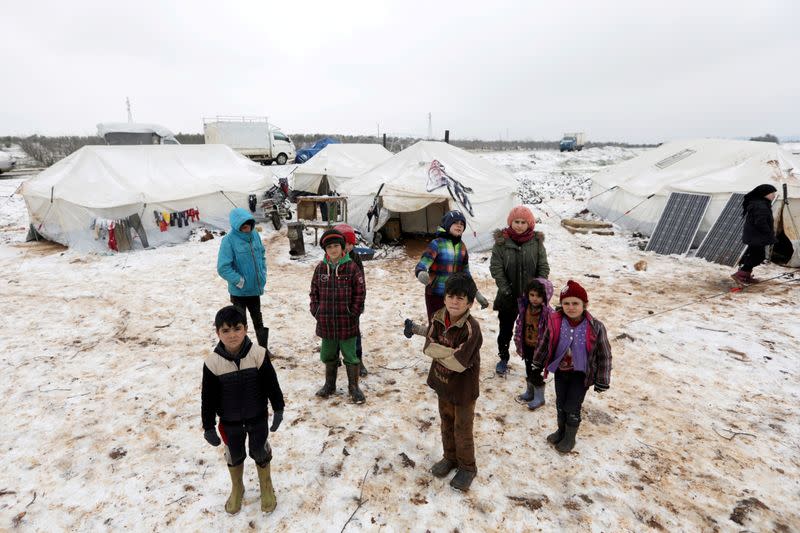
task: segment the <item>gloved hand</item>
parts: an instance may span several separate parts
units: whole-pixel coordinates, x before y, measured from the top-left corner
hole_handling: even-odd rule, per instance
[[[404,328],[403,333],[405,337],[409,339],[413,337],[413,332],[414,322],[410,319],[405,319],[404,324]]]
[[[427,271],[421,270],[417,275],[417,280],[424,285],[428,285],[430,278],[429,274]]]
[[[610,386],[596,382],[594,384],[594,391],[598,393],[602,393],[608,390]]]
[[[212,428],[204,430],[204,437],[206,441],[210,444],[215,447],[221,445],[221,440],[217,434],[216,429]]]
[[[273,414],[273,421],[270,427],[270,432],[276,432],[280,425],[283,419],[283,411],[276,410]]]
[[[240,279],[236,284],[235,286],[240,289],[244,289],[243,288],[245,284],[245,279],[242,277],[240,277]]]
[[[486,309],[489,305],[489,303],[487,299],[478,291],[476,294],[476,299],[480,305],[482,309]]]

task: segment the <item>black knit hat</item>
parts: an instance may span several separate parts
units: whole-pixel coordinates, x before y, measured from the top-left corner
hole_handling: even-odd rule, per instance
[[[466,219],[464,215],[461,211],[457,210],[453,210],[446,213],[443,217],[441,222],[441,226],[445,231],[449,231],[453,223],[460,220],[466,227]]]
[[[338,231],[334,229],[329,229],[323,233],[319,241],[320,245],[323,249],[330,244],[339,243],[343,250],[345,248],[346,242],[344,235]]]

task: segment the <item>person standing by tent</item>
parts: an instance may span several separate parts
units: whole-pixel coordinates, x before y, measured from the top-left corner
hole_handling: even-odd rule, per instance
[[[508,227],[496,233],[490,264],[490,272],[498,288],[493,307],[498,312],[499,328],[497,339],[499,361],[496,365],[496,374],[505,375],[508,369],[509,350],[515,322],[519,313],[518,304],[519,297],[527,297],[524,289],[530,280],[536,278],[547,278],[550,271],[544,241],[544,233],[534,231],[535,218],[530,209],[524,206],[515,206],[509,213],[507,219]]]
[[[251,213],[243,208],[235,208],[230,213],[231,230],[222,240],[218,254],[217,273],[228,282],[228,288],[231,303],[245,313],[245,309],[249,310],[258,344],[267,349],[269,330],[263,324],[260,296],[264,293],[266,283],[267,271],[265,256],[265,249],[261,241],[260,235],[255,229],[255,221]]]
[[[444,306],[445,284],[448,278],[456,272],[463,272],[471,277],[469,271],[467,246],[462,242],[462,236],[466,226],[466,219],[462,212],[457,210],[451,210],[444,215],[435,237],[427,247],[415,268],[415,275],[419,282],[425,285],[425,299],[428,322],[432,320],[433,314]],[[484,310],[488,306],[488,300],[478,291],[475,298]]]
[[[325,253],[323,260],[316,267],[311,281],[309,310],[316,320],[316,335],[321,338],[320,357],[326,368],[324,385],[316,392],[317,397],[327,398],[336,391],[336,380],[339,363],[338,350],[342,352],[348,380],[348,392],[353,403],[363,404],[366,400],[359,386],[359,360],[356,354],[356,339],[359,332],[359,317],[364,309],[366,290],[362,272],[344,252],[346,244],[345,237],[337,230],[331,229],[322,234],[319,242]]]
[[[773,214],[771,204],[775,198],[777,189],[769,184],[761,184],[745,195],[742,206],[742,215],[744,219],[742,241],[747,247],[739,263],[740,269],[731,276],[737,284],[741,286],[759,282],[752,275],[753,268],[761,264],[766,257],[765,247],[776,243]]]
[[[363,261],[354,249],[356,242],[356,236],[354,228],[347,224],[338,224],[333,228],[344,236],[346,244],[345,249],[345,253],[359,269],[365,281]],[[359,325],[359,331],[356,340],[356,357],[360,360],[359,371],[359,376],[364,377],[369,374],[364,364],[363,359],[362,338]],[[338,348],[337,355],[338,357]]]

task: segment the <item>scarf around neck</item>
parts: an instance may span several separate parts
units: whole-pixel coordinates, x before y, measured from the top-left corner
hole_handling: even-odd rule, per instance
[[[531,240],[534,236],[534,232],[533,228],[529,227],[526,231],[522,233],[518,233],[510,227],[503,229],[503,237],[509,238],[517,244],[521,245]]]

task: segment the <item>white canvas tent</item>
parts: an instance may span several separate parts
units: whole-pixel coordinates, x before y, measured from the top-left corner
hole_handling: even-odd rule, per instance
[[[390,158],[394,155],[379,144],[329,144],[305,163],[298,165],[293,175],[293,182],[289,184],[293,190],[304,191],[317,194],[324,194],[331,191],[339,191],[344,183],[364,173]]]
[[[773,207],[776,223],[794,248],[789,265],[800,266],[798,229],[800,225],[800,157],[793,155],[774,143],[713,139],[701,139],[670,142],[594,175],[589,210],[629,230],[651,235],[671,192],[697,193],[711,195],[711,201],[694,242],[697,246],[719,216],[732,193],[745,193],[766,182],[773,185],[780,191]],[[787,202],[784,201],[782,184],[787,184]]]
[[[414,233],[434,233],[444,212],[451,209],[460,209],[466,215],[467,227],[463,239],[471,251],[487,250],[493,243],[492,231],[506,226],[506,217],[511,208],[518,204],[516,179],[508,172],[475,155],[442,142],[420,141],[352,181],[345,184],[340,192],[348,198],[349,223],[361,231],[368,239],[391,218],[399,218],[402,231]],[[370,221],[367,215],[379,191],[379,217]]]
[[[233,206],[248,208],[248,195],[263,192],[272,184],[270,171],[222,145],[164,145],[160,146],[85,146],[24,183],[20,188],[30,216],[31,225],[44,237],[82,251],[109,251],[108,244],[102,239],[96,239],[92,228],[96,219],[114,220],[139,215],[150,247],[186,241],[192,228],[200,225],[217,229],[229,229],[228,215]],[[158,226],[155,213],[175,213],[192,209],[199,210],[200,220],[183,226],[170,226],[163,232]],[[141,247],[140,241],[134,248]]]

